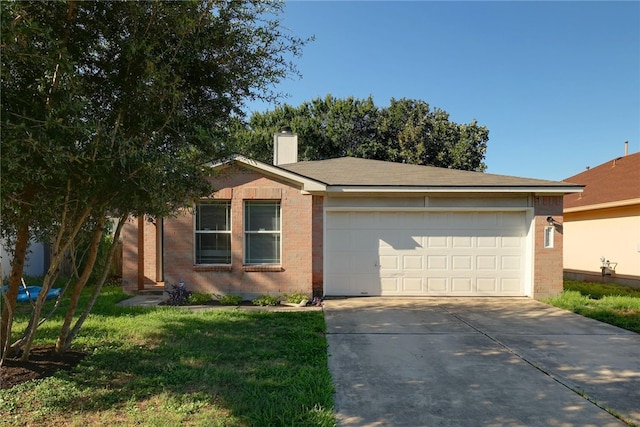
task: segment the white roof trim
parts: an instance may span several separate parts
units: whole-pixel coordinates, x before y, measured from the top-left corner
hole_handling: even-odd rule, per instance
[[[437,186],[412,187],[402,186],[327,186],[326,191],[329,193],[533,193],[563,194],[570,193],[582,192],[582,188],[570,187],[550,187],[508,186],[503,187],[497,186],[483,186],[453,186],[449,187]]]
[[[610,202],[598,204],[579,206],[580,207],[566,208],[564,209],[564,213],[569,213],[587,211],[603,209],[611,208],[624,207],[633,205],[640,204],[640,198],[633,199],[629,199],[620,201]]]

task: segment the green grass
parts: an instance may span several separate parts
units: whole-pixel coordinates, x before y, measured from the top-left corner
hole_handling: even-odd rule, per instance
[[[332,395],[333,387],[327,365],[325,326],[322,312],[283,312],[228,310],[193,311],[172,307],[142,308],[118,308],[114,303],[126,297],[118,287],[106,287],[75,343],[74,349],[82,349],[90,353],[76,369],[43,380],[26,383],[9,390],[0,390],[0,425],[56,425],[75,426],[98,425],[140,425],[151,426],[182,425],[205,426],[334,426]],[[53,344],[64,311],[58,311],[57,317],[43,325],[35,344]],[[26,321],[25,314],[14,327],[19,331]]]
[[[563,293],[558,297],[547,300],[549,304],[607,323],[635,332],[640,333],[640,289],[631,287],[600,283],[565,280]]]

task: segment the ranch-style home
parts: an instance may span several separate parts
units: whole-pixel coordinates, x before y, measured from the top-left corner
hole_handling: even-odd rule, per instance
[[[347,157],[316,161],[297,162],[297,136],[290,133],[274,134],[274,164],[267,164],[239,156],[211,167],[216,171],[212,179],[216,191],[176,217],[154,220],[132,219],[123,231],[123,282],[125,289],[132,292],[184,281],[189,290],[218,294],[237,294],[249,299],[264,294],[274,295],[299,291],[319,296],[526,296],[538,299],[558,294],[562,289],[563,265],[563,195],[582,191],[582,185]]]

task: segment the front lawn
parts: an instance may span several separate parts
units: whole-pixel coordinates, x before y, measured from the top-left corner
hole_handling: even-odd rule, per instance
[[[311,426],[334,426],[331,377],[328,370],[323,312],[284,312],[246,311],[234,309],[193,311],[170,307],[144,308],[118,308],[113,304],[124,297],[119,288],[109,287],[104,292],[73,347],[90,353],[75,369],[42,380],[29,382],[0,392],[0,425],[42,425],[53,426],[122,425],[281,426],[298,425]],[[55,319],[43,325],[37,344],[53,344],[61,319]],[[27,318],[21,318],[15,328],[21,330]]]
[[[547,300],[549,304],[607,323],[632,331],[640,333],[640,289],[631,287],[600,283],[565,280],[563,293],[558,297]]]

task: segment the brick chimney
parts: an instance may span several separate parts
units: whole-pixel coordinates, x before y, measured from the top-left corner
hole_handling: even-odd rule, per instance
[[[298,160],[298,135],[293,133],[290,127],[282,127],[279,133],[274,134],[274,158],[273,162],[275,166],[285,164],[296,163]]]

